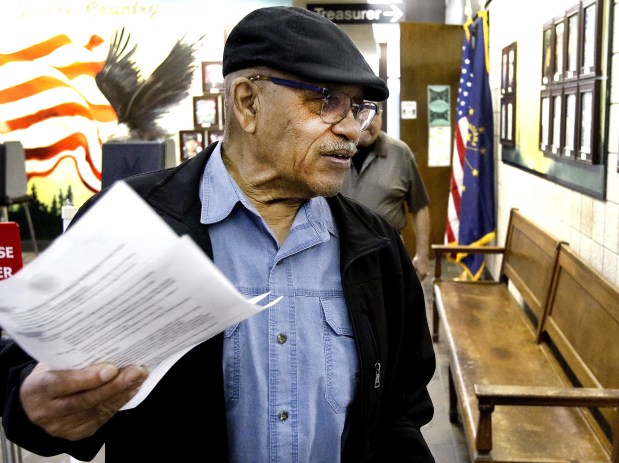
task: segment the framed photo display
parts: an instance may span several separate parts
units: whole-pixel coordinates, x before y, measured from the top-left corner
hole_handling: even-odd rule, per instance
[[[199,127],[208,128],[213,126],[218,127],[219,119],[219,99],[217,95],[205,95],[201,96],[194,96],[193,99],[194,121],[194,126]]]
[[[189,159],[193,157],[205,148],[205,134],[204,130],[195,130],[183,130],[179,132],[179,144],[181,156],[181,161]]]
[[[222,93],[224,89],[223,62],[201,62],[202,78],[202,85],[203,93]]]
[[[602,33],[602,0],[580,0],[559,17],[544,24],[543,33],[542,87],[540,93],[541,106],[540,111],[540,149],[546,155],[584,164],[600,164],[603,159],[599,152],[600,144],[596,135],[602,132],[602,121],[598,113],[605,99],[600,83],[604,81],[601,50],[604,37]]]

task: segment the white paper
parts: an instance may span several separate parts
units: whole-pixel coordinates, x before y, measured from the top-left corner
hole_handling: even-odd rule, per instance
[[[429,127],[428,148],[428,167],[449,167],[451,160],[450,156],[451,140],[451,128],[448,126],[435,126]]]
[[[140,391],[124,408],[132,408],[142,401],[171,366],[191,348],[219,333],[228,327],[278,302],[281,297],[263,306],[256,305],[267,293],[247,301],[188,236],[179,237],[125,182],[116,182],[107,194],[75,224],[59,237],[41,254],[11,278],[0,281],[0,325],[32,357],[54,369],[77,369],[93,363],[108,361],[120,367],[132,364],[145,365],[151,374]]]

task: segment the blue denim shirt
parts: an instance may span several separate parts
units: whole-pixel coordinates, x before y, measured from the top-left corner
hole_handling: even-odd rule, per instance
[[[214,262],[240,292],[248,297],[271,291],[271,299],[284,296],[278,304],[226,330],[223,361],[230,454],[233,463],[299,462],[335,463],[340,461],[346,411],[355,393],[358,362],[351,324],[341,285],[338,233],[329,208],[324,198],[312,198],[300,208],[287,238],[281,248],[266,224],[224,167],[219,144],[206,167],[201,184],[202,223],[208,224],[214,252]]]

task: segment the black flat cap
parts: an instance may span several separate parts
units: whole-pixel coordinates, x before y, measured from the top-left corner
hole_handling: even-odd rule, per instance
[[[265,66],[313,81],[351,85],[358,85],[364,88],[364,99],[378,101],[386,100],[389,94],[385,81],[376,75],[349,36],[333,22],[314,12],[298,7],[275,6],[256,9],[247,15],[232,29],[225,44],[223,56],[223,76],[235,71],[252,67]]]

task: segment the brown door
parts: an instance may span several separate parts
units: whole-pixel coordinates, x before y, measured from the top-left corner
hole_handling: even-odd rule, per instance
[[[428,122],[428,85],[450,85],[450,133],[449,164],[453,147],[453,133],[456,114],[455,110],[459,83],[463,37],[463,28],[459,25],[447,25],[428,23],[400,23],[400,32],[401,102],[416,101],[417,114],[415,119],[400,119],[400,138],[409,145],[414,153],[431,202],[429,209],[431,223],[430,244],[443,243],[447,212],[447,202],[450,188],[451,166],[429,167],[428,152],[429,127]],[[415,241],[409,216],[408,225],[403,232],[404,240],[411,256],[415,248]]]

